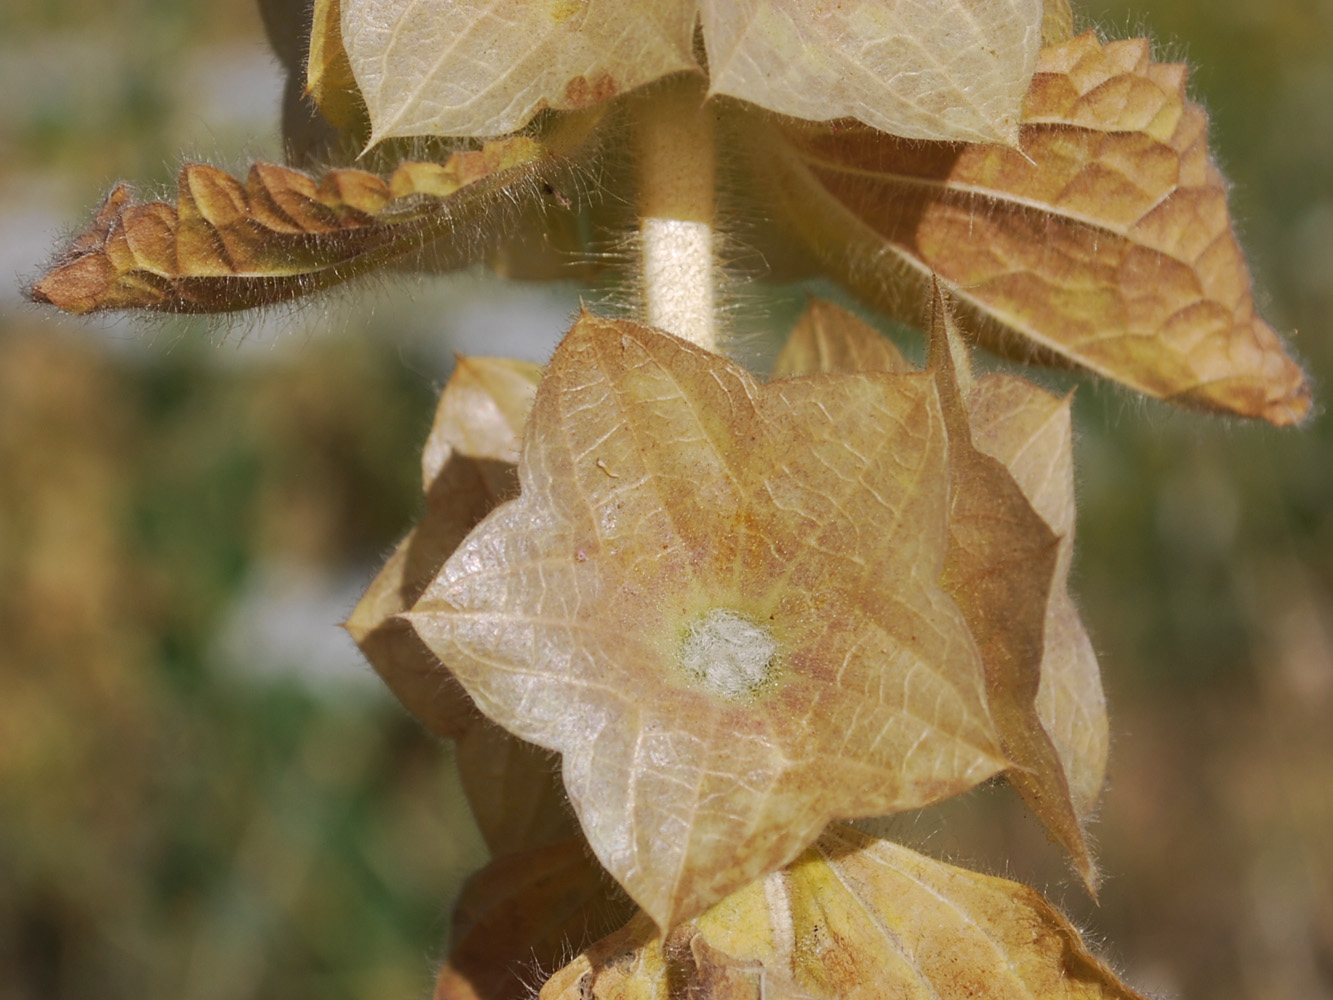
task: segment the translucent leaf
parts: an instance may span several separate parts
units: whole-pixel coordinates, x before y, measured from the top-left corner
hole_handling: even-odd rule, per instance
[[[877,841],[846,827],[834,827],[788,868],[742,889],[663,939],[648,920],[632,920],[623,930],[594,945],[549,980],[540,993],[541,1000],[623,1000],[679,996],[756,1000],[778,997],[849,1000],[965,1000],[977,997],[1000,1000],[1144,1000],[1089,951],[1076,930],[1038,893],[1024,885],[943,864],[886,841]]]
[[[640,0],[633,5],[615,0],[414,0],[342,0],[342,36],[355,78],[370,110],[373,143],[395,135],[494,136],[518,130],[540,109],[574,110],[586,108],[678,70],[698,70],[692,54],[695,4],[676,0]]]
[[[936,327],[936,356],[949,364],[961,386],[941,388],[946,410],[958,424],[957,399],[964,403],[966,428],[951,433],[951,461],[958,464],[952,491],[950,533],[964,549],[954,550],[944,579],[968,615],[988,666],[988,694],[1007,754],[1022,767],[1008,777],[1077,860],[1090,886],[1096,879],[1080,828],[1094,810],[1104,781],[1108,746],[1108,725],[1097,660],[1066,586],[1073,546],[1074,500],[1068,399],[1059,399],[1020,379],[992,374],[973,380],[956,333],[946,354],[946,328]],[[828,371],[906,370],[906,363],[884,336],[838,307],[814,299],[779,357],[779,369],[789,374]]]
[[[1042,0],[917,0],[888,4],[863,2],[831,5],[814,0],[700,0],[712,93],[732,95],[785,115],[818,121],[852,117],[877,130],[916,139],[1016,143],[1019,111],[1041,48]]]
[[[958,610],[938,585],[947,538],[947,459],[943,425],[933,381],[925,374],[824,376],[757,384],[742,368],[663,333],[584,315],[556,352],[539,388],[519,467],[521,496],[495,510],[463,543],[406,618],[489,716],[522,738],[562,753],[565,784],[588,839],[602,862],[658,924],[670,927],[751,879],[792,859],[834,817],[878,815],[955,795],[1004,767],[986,709],[982,663]]]
[[[1090,33],[1044,51],[1024,105],[1020,147],[908,143],[861,127],[774,126],[750,139],[757,169],[771,178],[775,195],[833,272],[874,300],[920,323],[929,274],[936,273],[982,340],[1018,356],[1077,364],[1162,399],[1291,425],[1308,414],[1310,399],[1303,375],[1271,328],[1255,314],[1250,276],[1230,226],[1223,179],[1206,152],[1206,115],[1184,97],[1184,67],[1152,63],[1144,40],[1102,44]]]

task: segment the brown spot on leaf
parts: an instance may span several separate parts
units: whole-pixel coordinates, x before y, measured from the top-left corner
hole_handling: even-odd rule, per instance
[[[574,110],[589,107],[611,99],[620,92],[615,79],[608,73],[603,72],[590,79],[583,75],[574,76],[566,85],[562,105],[566,110]]]

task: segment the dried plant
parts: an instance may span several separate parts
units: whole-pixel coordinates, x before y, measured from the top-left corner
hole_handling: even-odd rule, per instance
[[[635,316],[580,315],[545,368],[505,359],[462,358],[443,394],[422,462],[427,514],[397,549],[346,624],[386,683],[433,732],[456,741],[465,789],[495,859],[464,890],[437,1000],[527,996],[531,963],[550,970],[606,921],[624,924],[550,977],[542,998],[626,997],[1135,996],[1033,889],[934,861],[846,824],[934,803],[1002,773],[1068,854],[1091,894],[1099,876],[1084,832],[1104,784],[1109,732],[1096,657],[1066,586],[1075,534],[1070,402],[1012,375],[973,373],[969,341],[1030,362],[1073,366],[1181,405],[1294,426],[1311,407],[1303,375],[1256,309],[1199,108],[1186,99],[1184,68],[1152,61],[1147,43],[1076,35],[1064,0],[948,0],[830,5],[810,1],[317,0],[280,42],[308,33],[286,129],[295,166],[255,165],[243,182],[204,164],[183,168],[176,205],[136,202],[121,185],[30,293],[64,310],[226,311],[290,299],[392,263],[449,269],[479,262],[528,277],[558,272],[581,230],[616,225],[615,199],[634,205]],[[738,283],[819,272],[929,333],[926,367],[913,367],[875,330],[829,302],[811,301],[767,381],[727,357],[726,289]],[[744,233],[761,265],[719,264],[719,230]]]

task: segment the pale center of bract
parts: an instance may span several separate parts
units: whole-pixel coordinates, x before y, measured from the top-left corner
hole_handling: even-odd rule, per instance
[[[753,693],[768,680],[778,646],[768,630],[732,611],[715,609],[706,614],[691,627],[684,641],[681,653],[684,668],[706,688],[728,698],[738,698]]]

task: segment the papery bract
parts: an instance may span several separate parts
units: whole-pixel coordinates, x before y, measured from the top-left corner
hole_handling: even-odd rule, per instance
[[[700,71],[692,51],[696,17],[701,21],[713,92],[738,97],[771,111],[821,121],[849,116],[880,130],[915,138],[1014,142],[1020,104],[1041,45],[1042,0],[919,0],[891,5],[863,2],[831,6],[805,0],[756,3],[749,0],[625,0],[538,3],[522,0],[456,3],[445,0],[343,0],[342,34],[354,74],[371,113],[372,142],[391,136],[443,135],[492,136],[519,129],[541,108],[577,109],[607,100],[676,71]]]
[[[453,740],[461,781],[480,832],[495,857],[569,837],[575,829],[549,754],[510,735],[480,714],[457,682],[398,615],[411,607],[470,530],[492,509],[517,491],[516,466],[519,436],[528,415],[540,373],[536,365],[511,359],[461,358],[441,397],[421,462],[427,509],[420,522],[398,546],[347,620],[346,627],[397,699],[434,733]]]
[[[945,432],[934,383],[928,374],[819,376],[758,385],[741,367],[658,331],[584,315],[565,339],[544,375],[524,442],[520,497],[494,511],[460,547],[406,617],[487,714],[526,740],[562,752],[565,784],[588,839],[603,863],[656,922],[668,927],[797,854],[835,817],[875,815],[922,805],[966,789],[1004,767],[985,705],[983,666],[959,611],[938,585],[945,550],[948,483]]]
[[[855,119],[879,131],[916,139],[1016,143],[1019,109],[1041,46],[1042,3],[1038,0],[913,0],[891,4],[863,2],[830,5],[817,0],[700,0],[712,93],[739,97],[765,109],[805,120]]]
[[[952,320],[937,293],[931,350],[950,433],[952,476],[949,558],[943,582],[963,608],[987,664],[988,696],[1006,754],[1017,764],[1007,775],[1039,817],[1070,852],[1090,889],[1097,877],[1081,830],[1098,801],[1105,774],[1109,731],[1096,658],[1066,586],[1073,545],[1074,507],[1068,403],[1020,379],[991,374],[975,380]],[[910,370],[910,366],[885,337],[841,309],[817,300],[810,304],[779,358],[778,372]]]

